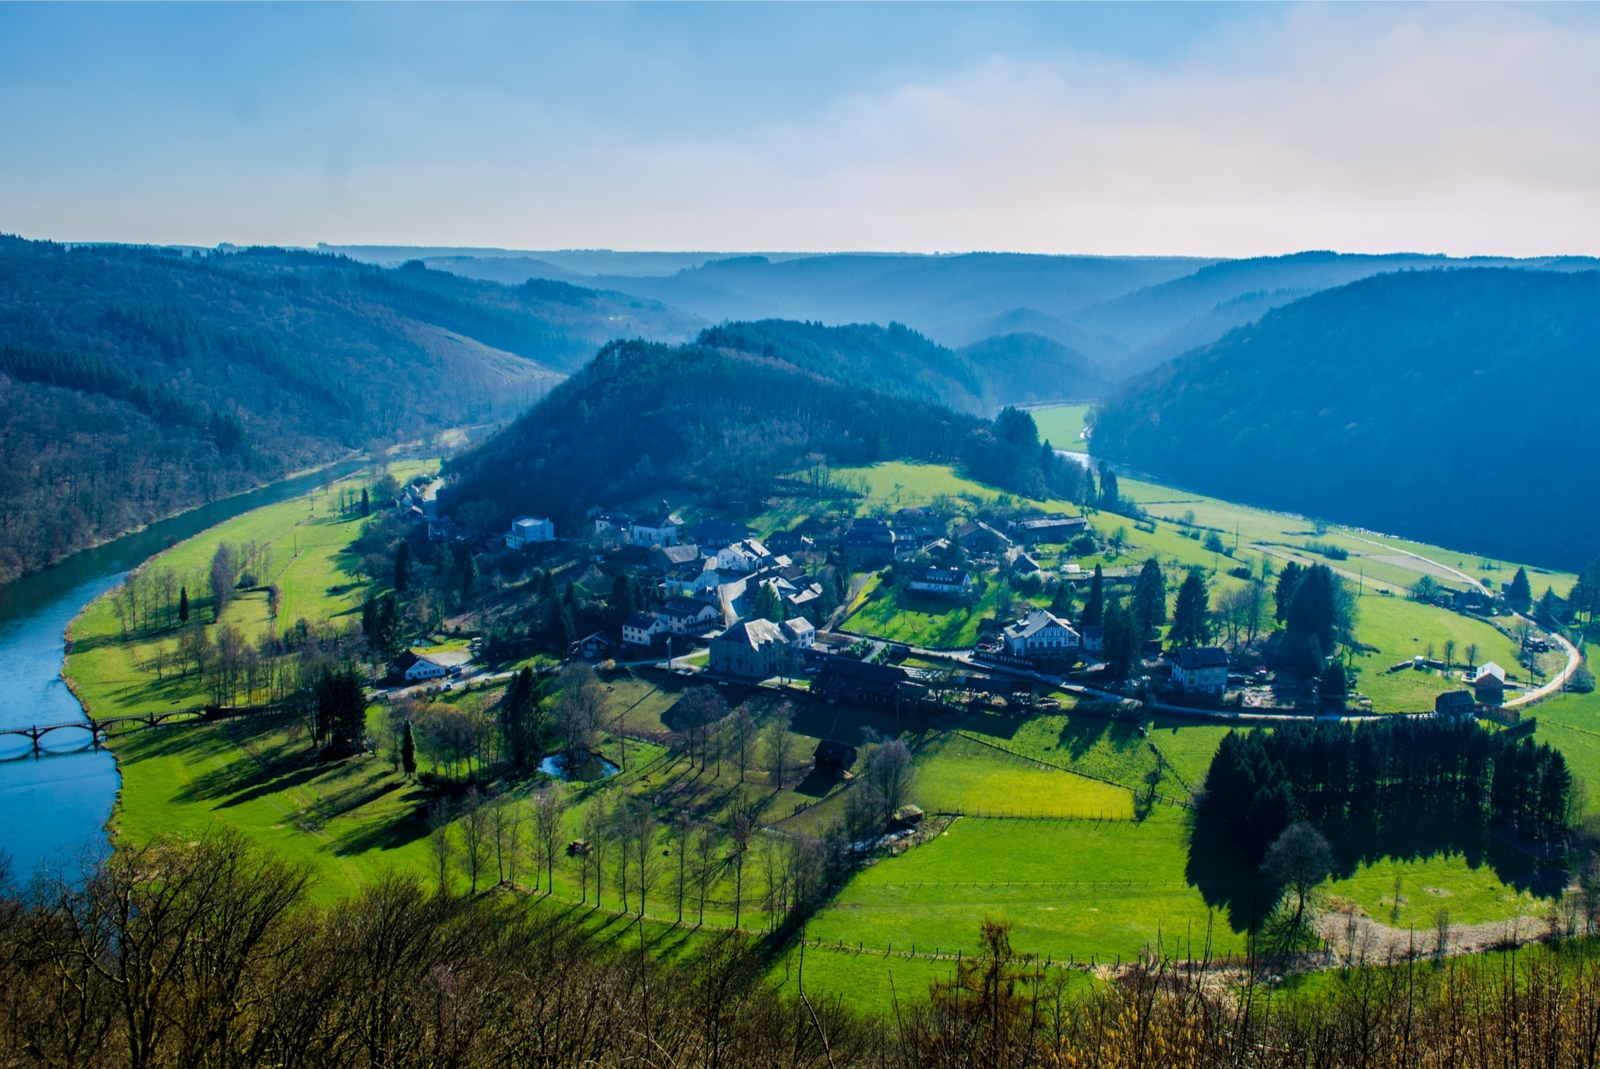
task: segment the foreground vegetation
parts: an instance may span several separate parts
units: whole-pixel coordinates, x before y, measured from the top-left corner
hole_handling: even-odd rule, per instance
[[[704,937],[663,926],[611,924],[605,917],[524,895],[433,896],[415,880],[389,875],[330,908],[309,903],[307,874],[233,836],[213,834],[123,852],[71,882],[40,886],[29,896],[0,892],[0,1057],[17,1066],[284,1067],[490,1065],[704,1067],[767,1065],[788,1069],[876,1067],[1196,1067],[1342,1065],[1587,1068],[1600,1027],[1600,969],[1583,944],[1434,964],[1349,958],[1333,973],[1302,979],[1278,994],[1265,968],[1211,970],[1202,951],[1182,964],[1154,954],[1093,984],[1013,949],[1009,926],[981,921],[977,954],[946,966],[945,976],[903,976],[891,1016],[871,1016],[808,988],[801,954],[785,992],[763,978],[762,946],[739,936]]]

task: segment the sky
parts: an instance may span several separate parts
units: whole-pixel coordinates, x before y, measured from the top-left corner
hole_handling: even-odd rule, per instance
[[[1316,249],[1511,255],[1600,254],[1600,6],[1168,4],[365,4],[0,5],[0,231],[38,238],[191,244],[383,244],[563,248],[1257,255]]]

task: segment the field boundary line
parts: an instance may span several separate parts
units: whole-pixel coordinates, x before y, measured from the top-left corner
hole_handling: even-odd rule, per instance
[[[965,738],[1019,759],[1041,765],[1094,781],[1103,783],[1128,792],[1131,798],[1137,799],[1136,789],[1106,778],[1063,766],[1038,758],[1025,755],[959,728],[952,732],[959,737]]]

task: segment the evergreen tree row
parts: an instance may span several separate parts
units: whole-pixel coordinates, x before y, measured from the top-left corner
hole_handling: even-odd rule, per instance
[[[1246,733],[1230,732],[1220,743],[1205,780],[1204,808],[1249,856],[1259,858],[1270,842],[1292,821],[1307,820],[1320,828],[1374,815],[1380,824],[1406,821],[1424,810],[1460,820],[1494,819],[1538,835],[1565,826],[1574,782],[1561,754],[1549,746],[1485,730],[1472,721],[1397,717],[1375,722],[1295,725]]]

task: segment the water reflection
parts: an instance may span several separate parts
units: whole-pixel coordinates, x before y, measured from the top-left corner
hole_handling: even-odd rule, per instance
[[[606,778],[617,774],[619,766],[598,754],[587,753],[578,755],[578,760],[569,771],[566,754],[558,754],[547,757],[538,765],[540,771],[562,781],[592,781]]]

